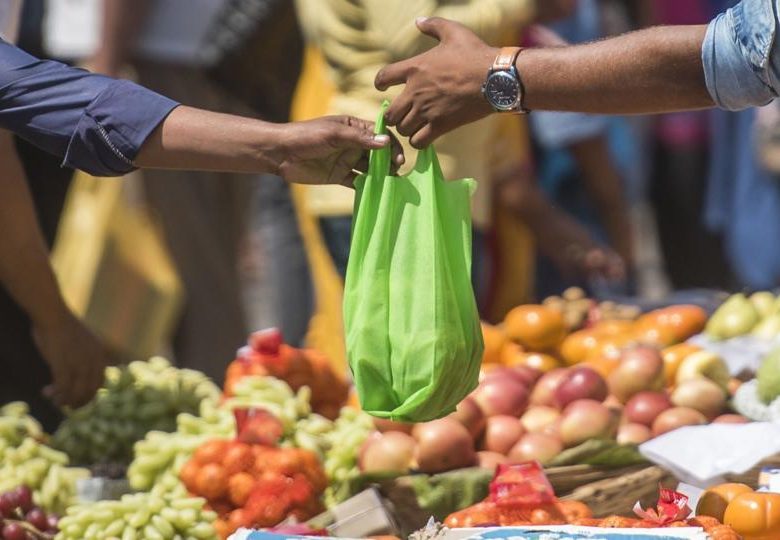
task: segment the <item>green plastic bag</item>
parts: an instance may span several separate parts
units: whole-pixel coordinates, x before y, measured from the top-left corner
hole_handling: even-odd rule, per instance
[[[390,148],[384,148],[371,153],[368,173],[355,180],[356,193],[350,254],[345,282],[344,313],[348,359],[362,407],[370,415],[404,422],[420,422],[439,418],[453,412],[457,404],[477,386],[483,346],[480,324],[470,277],[471,265],[471,229],[470,198],[476,186],[475,180],[445,181],[433,147],[419,151],[415,168],[403,177],[390,176]],[[383,116],[387,102],[383,106],[376,125],[376,133],[386,133]]]

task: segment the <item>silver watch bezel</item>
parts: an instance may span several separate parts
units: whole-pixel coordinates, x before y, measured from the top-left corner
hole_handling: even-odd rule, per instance
[[[514,67],[507,70],[491,71],[482,87],[482,91],[483,95],[493,109],[499,112],[511,112],[518,111],[522,102],[523,89],[515,68]],[[494,94],[490,94],[490,84],[499,79],[505,80],[512,83],[515,93],[514,99],[510,105],[503,105],[495,101]]]

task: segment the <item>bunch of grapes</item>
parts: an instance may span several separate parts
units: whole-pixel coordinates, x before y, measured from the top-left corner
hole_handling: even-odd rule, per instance
[[[26,486],[19,486],[13,490],[0,494],[0,540],[23,540],[52,539],[58,531],[58,517],[54,514],[48,514],[39,507],[34,506],[32,490]]]
[[[154,489],[155,493],[182,493],[178,474],[181,468],[199,446],[209,439],[219,438],[230,439],[235,438],[236,432],[233,411],[239,409],[262,409],[277,417],[283,428],[281,446],[305,448],[323,456],[328,443],[324,436],[332,428],[332,422],[321,416],[313,413],[309,401],[310,393],[307,387],[303,387],[296,394],[284,381],[271,377],[252,376],[241,379],[235,386],[235,395],[218,406],[208,400],[201,405],[199,416],[186,413],[178,415],[176,431],[172,433],[153,431],[135,445],[135,457],[128,470],[128,478],[132,488],[138,490]]]
[[[27,404],[23,402],[13,402],[0,407],[0,441],[11,447],[18,446],[26,438],[32,438],[40,440],[44,438],[44,433],[41,426],[33,417],[29,415],[29,408]]]
[[[126,462],[132,458],[133,444],[152,430],[168,432],[175,430],[177,414],[184,412],[196,413],[204,399],[216,402],[221,392],[204,374],[193,370],[175,368],[165,359],[156,357],[146,362],[137,361],[121,367],[108,367],[105,374],[106,378],[104,385],[90,403],[72,412],[53,436],[53,445],[68,454],[75,463],[88,464],[107,461]]]
[[[68,509],[67,514],[59,520],[59,532],[54,540],[87,540],[101,538],[115,538],[123,540],[161,540],[179,538],[190,538],[202,540],[215,540],[217,536],[213,524],[217,517],[215,513],[204,508],[205,500],[200,498],[159,496],[151,493],[137,493],[123,496],[119,501],[100,501],[93,503],[77,505]]]
[[[349,497],[348,482],[360,474],[358,467],[358,456],[360,448],[366,439],[375,428],[372,418],[367,414],[352,408],[344,407],[333,428],[325,437],[328,443],[328,449],[325,455],[324,467],[330,483],[324,494],[325,505],[329,508],[343,501]]]
[[[34,492],[35,502],[45,509],[56,512],[60,512],[76,500],[77,482],[81,479],[90,477],[89,470],[68,467],[68,457],[63,453],[48,447],[34,439],[27,437],[17,446],[10,446],[0,438],[0,491],[7,491],[22,485],[29,486]]]

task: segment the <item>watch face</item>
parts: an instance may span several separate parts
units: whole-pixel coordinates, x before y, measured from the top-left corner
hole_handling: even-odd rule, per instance
[[[516,77],[511,73],[504,71],[499,71],[491,74],[488,78],[485,85],[485,95],[490,104],[495,108],[499,110],[513,110],[518,104],[520,100],[520,85]]]

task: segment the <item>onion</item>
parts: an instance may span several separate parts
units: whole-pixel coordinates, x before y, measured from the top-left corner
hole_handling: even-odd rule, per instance
[[[524,429],[519,419],[515,417],[506,415],[499,415],[488,418],[485,430],[484,443],[484,449],[502,454],[507,454],[524,433]]]
[[[546,373],[539,379],[534,387],[530,397],[530,405],[556,406],[555,392],[559,385],[567,375],[567,370],[563,368],[556,368]]]
[[[526,387],[512,378],[505,377],[501,378],[495,378],[487,377],[471,395],[486,416],[505,415],[520,416],[528,404],[528,391]]]
[[[713,423],[717,423],[740,424],[748,423],[751,421],[744,416],[737,414],[724,414],[717,417],[713,420]]]
[[[416,446],[415,440],[409,435],[395,431],[391,431],[375,437],[371,437],[365,442],[360,458],[360,469],[364,472],[391,472],[406,473],[412,468]]]
[[[509,461],[507,456],[496,452],[488,451],[479,451],[477,454],[477,463],[478,467],[488,469],[495,470],[498,465],[507,463]]]
[[[626,419],[629,423],[637,423],[650,427],[657,416],[663,411],[672,407],[673,405],[667,394],[663,392],[644,391],[636,394],[628,400],[623,411]]]
[[[711,380],[702,377],[700,378],[686,380],[678,384],[671,396],[671,400],[677,407],[688,407],[696,410],[700,412],[708,418],[713,418],[723,412],[726,402],[726,396],[721,387]]]
[[[380,418],[374,418],[373,420],[376,428],[379,432],[384,433],[395,431],[405,433],[410,435],[415,424],[408,424]]]
[[[484,430],[486,422],[486,417],[474,399],[470,397],[466,397],[457,407],[455,412],[449,415],[449,417],[455,419],[465,427],[474,439],[478,438]]]
[[[634,423],[627,423],[619,427],[616,438],[618,444],[623,445],[638,445],[643,443],[652,438],[652,432],[650,428],[644,424]]]
[[[598,401],[584,399],[575,401],[568,405],[562,414],[560,428],[561,440],[567,447],[576,445],[593,438],[609,437],[614,433],[616,416],[611,410]]]
[[[547,435],[540,433],[530,433],[525,435],[513,446],[508,455],[510,462],[517,463],[536,460],[542,464],[546,464],[559,454],[563,449],[563,444],[559,438],[551,435]]]
[[[554,423],[560,416],[560,412],[556,409],[552,407],[542,406],[530,406],[520,419],[524,429],[528,432],[540,432],[546,427]]]
[[[455,420],[450,418],[444,418],[418,425],[415,432],[417,442],[416,461],[420,471],[426,473],[437,473],[473,465],[476,460],[473,440],[465,427]]]
[[[665,433],[685,426],[696,425],[701,425],[706,423],[706,417],[700,412],[691,408],[681,407],[674,407],[661,412],[653,423],[652,430],[655,437]]]
[[[557,406],[562,409],[570,403],[579,399],[590,399],[598,401],[603,401],[607,396],[607,385],[605,380],[594,370],[586,366],[578,366],[566,370],[566,375],[554,391],[554,398]]]
[[[662,390],[664,382],[664,364],[661,356],[657,349],[645,346],[637,346],[624,350],[621,354],[621,361],[609,377],[608,382],[610,393],[616,396],[621,402],[625,403],[634,395],[645,390]]]

